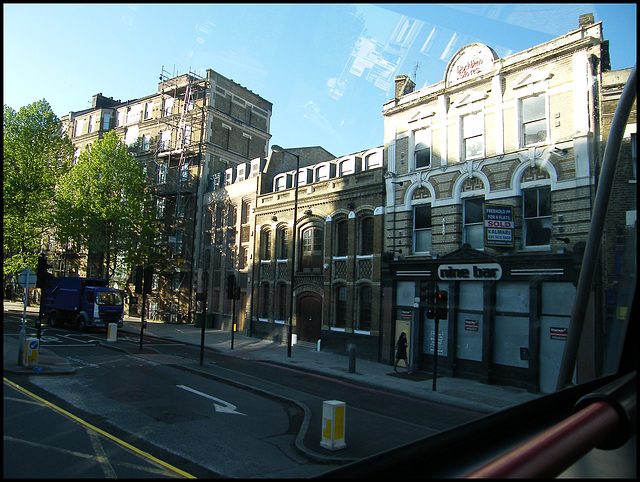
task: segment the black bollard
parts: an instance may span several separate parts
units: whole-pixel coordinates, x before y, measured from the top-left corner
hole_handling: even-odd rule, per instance
[[[356,348],[355,344],[350,344],[349,346],[348,344],[349,358],[349,364],[348,373],[355,373],[356,369]]]

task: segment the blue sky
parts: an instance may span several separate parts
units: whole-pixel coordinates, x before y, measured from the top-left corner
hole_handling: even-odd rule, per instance
[[[621,4],[530,4],[205,4],[3,4],[4,39],[3,102],[16,110],[44,97],[58,116],[87,108],[96,92],[125,101],[154,93],[162,70],[177,75],[193,71],[203,74],[209,67],[273,103],[272,143],[287,147],[322,146],[337,157],[383,144],[382,105],[393,96],[393,77],[404,73],[415,79],[418,88],[441,81],[448,60],[465,44],[482,41],[503,57],[562,35],[577,27],[580,14],[593,13],[596,21],[603,21],[604,37],[609,40],[612,70],[632,67],[636,62],[637,31],[635,3]]]

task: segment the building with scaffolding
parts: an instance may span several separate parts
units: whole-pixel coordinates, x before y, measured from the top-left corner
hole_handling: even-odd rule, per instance
[[[244,87],[210,69],[202,77],[193,72],[172,77],[163,67],[156,92],[147,96],[122,102],[99,94],[95,95],[90,108],[77,112],[72,112],[62,118],[63,126],[78,152],[108,131],[115,130],[142,165],[152,192],[157,226],[155,242],[165,255],[163,261],[154,265],[153,285],[149,303],[149,317],[175,322],[189,321],[195,309],[196,272],[200,255],[199,234],[202,230],[202,199],[215,172],[223,172],[257,157],[264,158],[268,148],[272,104]],[[81,256],[68,246],[50,255],[56,274],[102,276],[100,257],[97,252]],[[115,280],[121,288],[128,289],[132,268],[123,266]],[[132,314],[138,313],[135,304],[130,307]]]

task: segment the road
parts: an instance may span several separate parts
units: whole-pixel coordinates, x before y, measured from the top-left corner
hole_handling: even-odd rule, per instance
[[[224,477],[307,477],[320,475],[351,459],[373,455],[480,417],[479,414],[351,383],[346,381],[275,364],[243,359],[212,352],[207,353],[205,367],[198,367],[199,347],[146,337],[144,351],[138,351],[137,337],[120,335],[116,343],[100,343],[104,335],[83,334],[71,329],[44,327],[40,344],[70,360],[77,372],[68,376],[28,377],[32,386],[96,422],[140,440],[166,454]],[[319,447],[323,400],[340,399],[347,403],[347,427],[348,449],[336,455]],[[11,331],[5,322],[5,333]]]
[[[20,386],[5,380],[3,394],[4,427],[3,468],[3,478],[163,478],[202,477],[213,477],[217,474],[208,473],[195,466],[191,466],[193,474],[177,468],[164,460],[171,458],[168,454],[160,454],[161,459],[130,444],[112,433],[101,430]],[[190,465],[182,461],[181,466]]]

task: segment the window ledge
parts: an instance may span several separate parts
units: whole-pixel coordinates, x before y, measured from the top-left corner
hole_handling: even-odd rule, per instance
[[[353,334],[367,335],[371,335],[371,333],[370,331],[360,330],[354,330]]]
[[[518,251],[519,252],[551,252],[551,247],[550,245],[547,245],[543,246],[535,246],[525,247]]]

